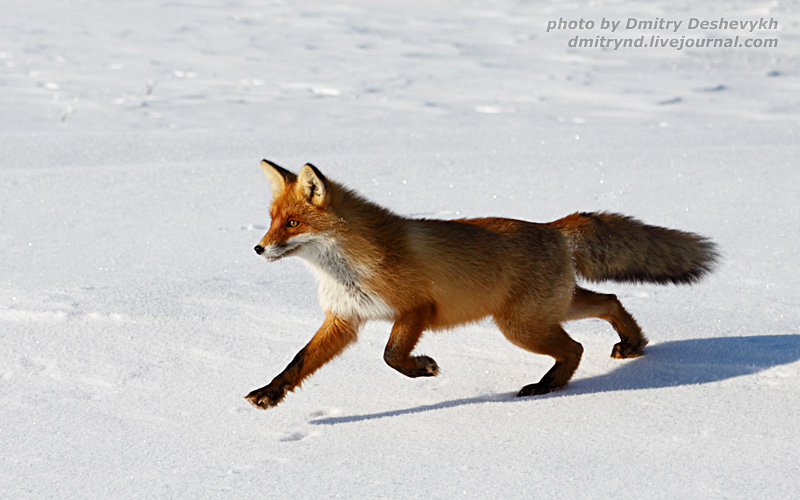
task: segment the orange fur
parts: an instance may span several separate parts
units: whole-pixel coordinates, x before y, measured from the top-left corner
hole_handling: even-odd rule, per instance
[[[615,296],[595,293],[575,285],[579,275],[591,280],[643,281],[685,283],[695,281],[711,270],[717,255],[712,242],[695,234],[647,225],[620,214],[575,214],[547,224],[500,218],[445,220],[409,219],[392,213],[328,179],[312,165],[305,165],[297,175],[265,160],[261,163],[273,191],[270,229],[254,250],[270,262],[294,254],[304,259],[320,279],[320,300],[327,317],[319,331],[283,372],[268,385],[249,394],[246,398],[259,409],[275,406],[304,379],[356,339],[359,325],[370,319],[386,319],[395,322],[383,356],[388,364],[409,377],[437,375],[439,366],[430,357],[410,355],[424,330],[447,328],[492,316],[500,330],[512,343],[527,350],[553,357],[556,363],[538,383],[523,387],[519,396],[543,394],[566,386],[580,360],[584,348],[569,337],[560,325],[567,320],[596,317],[609,321],[621,337],[611,353],[615,358],[639,356],[647,342],[632,316],[624,309]]]

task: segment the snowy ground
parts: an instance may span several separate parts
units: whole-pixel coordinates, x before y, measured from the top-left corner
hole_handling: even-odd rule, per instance
[[[0,490],[6,498],[485,498],[790,498],[800,488],[800,326],[798,196],[800,192],[800,13],[790,2],[733,2],[701,8],[683,1],[570,3],[509,1],[377,2],[132,2],[7,0],[0,9],[0,350]],[[424,337],[418,350],[436,358],[443,372],[432,380],[409,380],[382,363],[389,324],[369,324],[357,345],[319,372],[275,409],[257,412],[242,397],[278,374],[321,322],[314,280],[296,258],[267,265],[251,251],[267,227],[268,184],[258,165],[262,156],[294,169],[307,162],[399,213],[444,217],[498,215],[547,221],[577,210],[611,210],[711,236],[725,256],[715,275],[695,287],[595,285],[618,295],[652,339],[647,356],[626,362],[608,358],[615,334],[603,321],[578,321],[566,327],[586,348],[582,364],[568,390],[541,398],[513,399],[515,390],[540,378],[552,361],[513,348],[488,322]],[[777,19],[779,27],[742,36],[779,39],[775,48],[627,49],[569,48],[572,37],[607,35],[598,29],[545,31],[550,20]],[[633,30],[612,36],[729,37],[733,30]]]

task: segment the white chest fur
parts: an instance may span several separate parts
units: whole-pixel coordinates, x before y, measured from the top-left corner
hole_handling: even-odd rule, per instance
[[[355,317],[363,319],[391,319],[395,312],[386,302],[363,286],[363,281],[370,271],[355,265],[344,255],[333,240],[329,238],[319,238],[304,245],[298,253],[309,266],[319,280],[319,300],[321,305],[325,310],[344,317]]]

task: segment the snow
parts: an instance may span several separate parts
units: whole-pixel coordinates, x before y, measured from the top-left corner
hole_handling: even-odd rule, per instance
[[[797,419],[800,409],[800,260],[797,249],[800,142],[799,13],[786,2],[597,2],[381,2],[128,2],[4,1],[0,50],[0,379],[0,489],[6,498],[488,498],[791,498],[800,485]],[[267,264],[251,251],[268,227],[269,185],[258,164],[263,156],[295,171],[306,162],[398,213],[429,217],[498,215],[546,222],[577,210],[609,210],[709,236],[721,246],[724,261],[710,278],[692,287],[597,285],[590,288],[617,294],[651,339],[644,357],[622,361],[608,358],[616,335],[604,321],[571,322],[566,329],[586,348],[582,363],[568,389],[544,397],[515,399],[513,393],[544,375],[552,360],[516,349],[488,321],[424,337],[416,350],[436,358],[442,373],[431,379],[407,379],[384,364],[382,354],[390,324],[369,323],[355,346],[324,367],[275,409],[258,412],[242,398],[280,372],[322,322],[314,278],[297,258]],[[734,37],[731,30],[545,31],[548,20],[777,19],[778,29],[741,35],[780,40],[774,48],[569,48],[570,38],[581,36]]]

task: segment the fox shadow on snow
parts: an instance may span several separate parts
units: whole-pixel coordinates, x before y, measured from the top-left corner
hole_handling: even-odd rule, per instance
[[[752,374],[777,366],[791,363],[800,359],[800,335],[765,335],[758,336],[713,338],[673,341],[648,345],[644,356],[621,362],[620,366],[608,373],[591,377],[573,379],[567,389],[538,398],[561,397],[615,391],[664,388],[709,383]],[[368,414],[325,418],[310,420],[311,424],[326,425],[363,421],[474,404],[496,402],[509,402],[513,400],[513,392],[465,398],[404,409]]]

